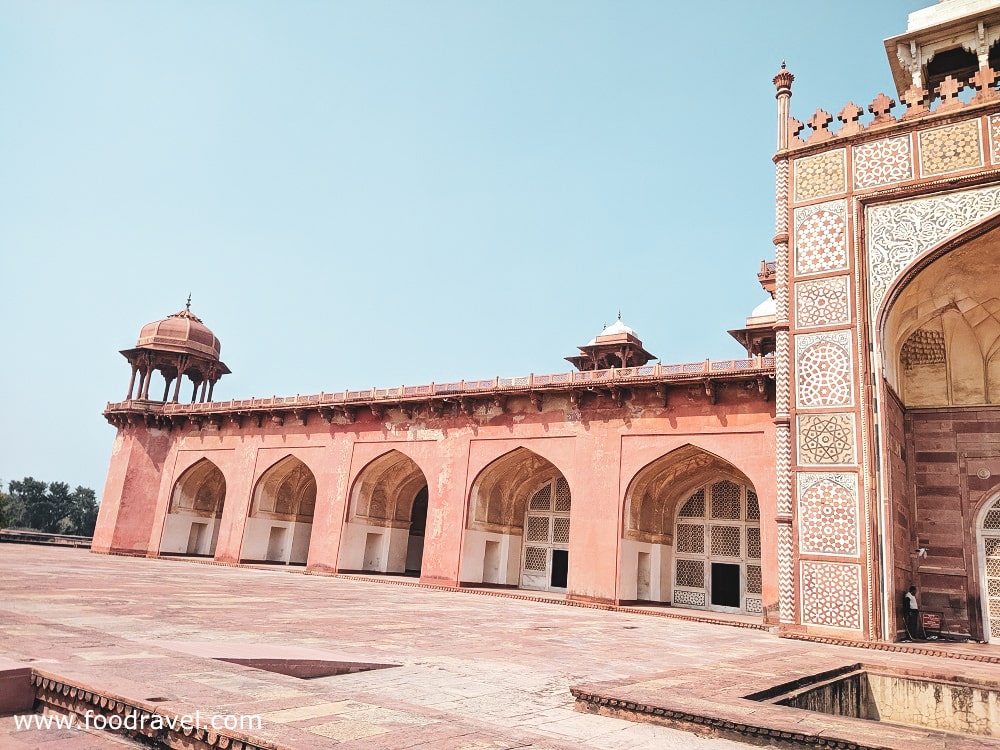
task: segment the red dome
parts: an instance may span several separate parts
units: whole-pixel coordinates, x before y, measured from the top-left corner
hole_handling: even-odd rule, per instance
[[[221,342],[208,327],[187,308],[160,320],[147,324],[141,329],[136,347],[143,348],[194,354],[218,360],[221,352]]]

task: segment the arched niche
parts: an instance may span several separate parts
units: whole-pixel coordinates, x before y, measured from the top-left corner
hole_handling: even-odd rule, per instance
[[[462,582],[565,592],[568,583],[571,494],[569,483],[559,469],[548,460],[526,448],[520,447],[496,459],[484,468],[473,482],[469,495],[468,522],[463,545],[460,578]]]
[[[291,564],[305,564],[307,560],[318,486],[314,474],[299,458],[289,455],[276,462],[263,473],[255,486],[241,550],[241,559]]]
[[[171,494],[170,503],[161,538],[159,552],[163,554],[180,554],[196,556],[214,556],[226,493],[226,480],[220,469],[210,459],[202,458],[182,473],[175,483]]]
[[[949,251],[923,267],[902,286],[886,310],[882,336],[885,379],[906,408],[970,406],[1000,403],[1000,289],[995,281],[1000,275],[1000,228],[995,228]]]
[[[751,481],[729,461],[690,444],[657,458],[638,471],[626,490],[623,520],[619,596],[622,600],[669,602],[680,606],[755,614],[762,614],[760,516],[759,502]]]
[[[391,450],[373,460],[360,471],[351,489],[347,522],[344,527],[339,566],[341,570],[358,570],[419,575],[422,565],[423,546],[429,495],[427,479],[420,467],[409,457],[397,450]]]

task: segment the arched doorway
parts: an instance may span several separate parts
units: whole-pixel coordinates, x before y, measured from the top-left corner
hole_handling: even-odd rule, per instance
[[[1000,495],[991,502],[987,503],[981,512],[977,528],[977,540],[982,609],[984,628],[984,641],[995,643],[1000,642]]]
[[[159,550],[161,554],[179,554],[195,556],[214,556],[226,493],[226,481],[220,469],[209,459],[201,459],[185,471],[175,483],[171,496],[170,503],[161,538]]]
[[[747,485],[724,479],[701,487],[688,498],[677,512],[673,604],[726,612],[762,614],[760,514],[756,493]]]
[[[569,552],[571,493],[567,480],[551,462],[526,448],[518,448],[491,462],[473,482],[469,500],[469,521],[463,546],[460,580],[466,583],[476,583],[560,592],[567,591],[570,574]]]
[[[420,575],[429,495],[426,477],[416,463],[400,451],[392,450],[375,459],[361,470],[351,491],[347,522],[344,529],[339,565],[340,569]]]
[[[286,456],[271,467],[261,476],[254,491],[250,512],[245,531],[241,553],[241,560],[273,562],[289,564],[305,564],[307,560],[317,492],[315,476],[303,462],[294,456]]]
[[[735,613],[762,614],[762,589],[760,511],[757,495],[750,481],[728,461],[693,446],[685,446],[653,461],[636,474],[626,493],[619,587],[619,599],[670,603],[679,606]]]
[[[1000,432],[1000,293],[995,282],[1000,273],[1000,228],[993,222],[918,260],[891,289],[878,322],[877,344],[882,364],[879,408],[881,497],[889,544],[885,563],[888,635],[904,636],[898,603],[910,584],[919,586],[921,607],[941,612],[947,633],[989,639],[989,618],[978,613],[988,607],[985,589],[990,535],[977,525],[976,494],[986,489],[987,478],[1000,472],[1000,451],[988,435]]]

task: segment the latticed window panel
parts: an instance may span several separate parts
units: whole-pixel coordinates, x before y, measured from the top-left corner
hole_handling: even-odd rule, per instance
[[[569,544],[570,522],[570,518],[553,518],[553,530],[552,541],[557,544]]]
[[[759,503],[757,494],[752,490],[748,488],[747,491],[747,500],[746,519],[749,521],[760,521],[760,516]]]
[[[544,547],[526,547],[525,556],[524,569],[529,571],[542,572],[546,571],[548,550]]]
[[[722,520],[738,520],[742,518],[740,497],[741,493],[739,485],[729,481],[725,480],[712,485],[711,518]]]
[[[1000,578],[1000,559],[986,559],[986,575],[991,578],[996,577]]]
[[[559,477],[556,481],[555,486],[555,503],[554,510],[558,513],[566,513],[570,512],[571,506],[571,498],[570,489],[567,481],[563,477]]]
[[[530,542],[547,542],[549,539],[549,517],[543,517],[529,516],[527,520],[526,539]]]
[[[678,559],[676,562],[676,585],[679,586],[695,588],[704,588],[705,583],[704,562],[699,560],[694,560]]]
[[[996,579],[990,579],[988,582],[988,594],[990,598],[996,597],[1000,597],[1000,578]]]
[[[535,511],[550,511],[551,507],[551,485],[547,484],[536,492],[532,496],[529,502],[529,509]]]
[[[702,592],[675,591],[673,597],[674,604],[683,605],[704,607],[706,603],[706,595]]]
[[[733,557],[740,557],[742,552],[741,533],[741,527],[735,526],[712,526],[710,534],[711,536],[711,544],[710,548],[712,556]]]
[[[1000,557],[1000,537],[992,538],[988,537],[984,539],[985,552],[987,557]]]
[[[761,550],[760,531],[759,527],[747,527],[746,531],[747,539],[747,557],[751,559],[761,559]]]
[[[705,544],[705,537],[704,526],[699,524],[678,524],[676,532],[676,549],[678,553],[700,554],[704,552]]]
[[[746,590],[748,594],[762,594],[761,565],[748,565],[746,569]]]
[[[762,614],[762,600],[757,598],[747,597],[745,601],[745,609],[748,614]]]
[[[993,530],[1000,529],[1000,501],[997,501],[987,513],[983,523],[983,528],[986,529]]]
[[[692,494],[682,507],[678,516],[685,518],[700,518],[705,516],[705,490],[700,490]]]

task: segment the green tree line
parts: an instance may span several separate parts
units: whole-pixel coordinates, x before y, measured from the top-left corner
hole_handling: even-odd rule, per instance
[[[93,535],[99,506],[94,490],[80,486],[71,491],[68,484],[61,482],[44,483],[29,476],[20,481],[10,481],[6,493],[0,482],[0,528],[29,529],[42,532],[89,536]]]

